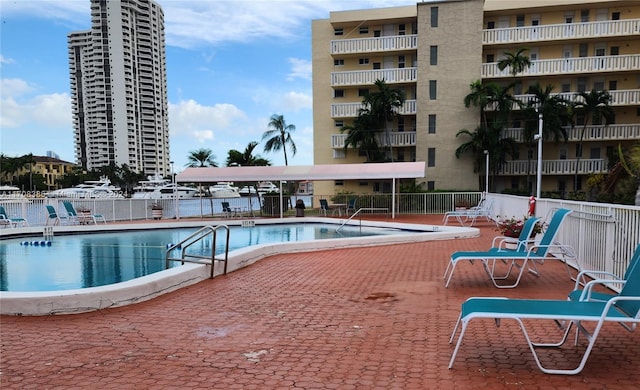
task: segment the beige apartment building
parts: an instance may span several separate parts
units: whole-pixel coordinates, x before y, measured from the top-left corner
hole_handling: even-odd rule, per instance
[[[530,85],[553,86],[552,91],[568,100],[576,100],[580,91],[603,90],[609,91],[616,120],[609,124],[587,122],[581,157],[577,159],[579,134],[585,119],[578,116],[573,127],[566,123],[567,143],[544,138],[542,161],[542,190],[563,193],[573,190],[576,167],[578,171],[577,189],[584,190],[587,176],[608,172],[608,158],[619,146],[640,140],[640,2],[633,0],[510,0],[453,0],[420,2],[413,6],[334,12],[328,18],[312,22],[313,92],[315,164],[361,163],[366,161],[355,148],[344,149],[346,134],[339,130],[354,123],[365,92],[375,92],[374,82],[382,78],[392,88],[404,91],[406,100],[397,117],[380,135],[378,144],[389,147],[388,159],[394,161],[426,161],[425,176],[416,180],[424,189],[445,190],[479,190],[484,188],[484,165],[474,173],[474,156],[470,153],[456,159],[455,150],[469,138],[455,137],[460,129],[474,130],[480,123],[479,107],[464,107],[464,97],[471,93],[470,84],[476,80],[505,86],[515,81],[509,69],[500,70],[497,63],[508,53],[525,48],[532,65],[516,76],[516,87],[510,91],[517,99],[527,103],[533,96],[525,94]],[[502,165],[492,184],[493,190],[524,189],[535,193],[531,179],[536,176],[537,147],[533,149],[524,144],[522,119],[516,111],[502,134],[517,141],[518,151]],[[364,181],[342,182],[316,182],[315,193],[348,191],[360,193],[389,192],[391,183]]]

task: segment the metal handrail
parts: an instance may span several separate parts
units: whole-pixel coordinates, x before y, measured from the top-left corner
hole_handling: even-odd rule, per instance
[[[336,232],[338,232],[350,221],[358,214],[362,211],[384,211],[386,212],[387,220],[388,218],[389,209],[387,208],[380,208],[372,207],[370,208],[360,208],[356,211],[346,220],[336,229]]]
[[[220,261],[224,262],[224,274],[227,274],[227,270],[230,232],[228,225],[218,225],[216,226],[206,226],[201,228],[177,244],[173,244],[167,249],[165,259],[165,268],[169,268],[169,261],[179,261],[183,264],[187,262],[202,264],[211,264],[210,278],[214,278],[214,267],[215,261]],[[186,251],[190,246],[199,242],[208,236],[212,236],[211,252],[209,256],[194,254],[187,254]],[[226,240],[224,254],[224,258],[216,258],[215,254],[217,235],[219,229],[226,229]],[[177,249],[181,249],[180,258],[170,257],[170,253]]]

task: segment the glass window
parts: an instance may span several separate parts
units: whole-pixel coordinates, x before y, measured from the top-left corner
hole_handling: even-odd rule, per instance
[[[432,100],[436,100],[437,90],[437,81],[435,80],[430,80],[429,83],[429,99]]]
[[[359,29],[359,33],[362,34],[368,34],[369,30],[368,31],[368,26],[361,26]]]
[[[342,28],[338,28],[334,29],[334,35],[337,36],[341,36],[345,33],[344,32]]]
[[[362,65],[370,64],[369,63],[369,58],[360,58],[359,60],[359,64]]]
[[[433,45],[435,46],[430,46],[430,65],[437,65],[438,57],[438,46]]]
[[[341,98],[345,96],[345,91],[342,89],[337,89],[335,90],[334,91],[334,98]]]
[[[434,191],[435,189],[435,181],[427,181],[427,190]]]
[[[344,66],[344,59],[335,59],[334,62],[334,66]]]
[[[436,157],[436,152],[435,148],[428,148],[427,159],[427,166],[430,167],[435,167]]]
[[[523,27],[525,24],[525,18],[523,14],[516,16],[516,27]]]
[[[438,27],[438,7],[431,7],[431,27]]]
[[[435,134],[436,132],[436,115],[434,114],[429,114],[428,117],[428,133],[431,134]]]

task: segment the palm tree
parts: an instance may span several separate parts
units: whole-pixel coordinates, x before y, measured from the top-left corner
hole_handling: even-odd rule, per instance
[[[534,99],[528,103],[526,108],[523,111],[525,122],[523,137],[527,148],[531,151],[537,143],[534,136],[538,133],[539,122],[538,117],[541,112],[543,116],[543,139],[548,139],[553,138],[556,143],[562,141],[567,142],[568,138],[567,132],[563,126],[562,119],[567,117],[567,108],[569,103],[564,99],[557,95],[552,95],[553,85],[548,85],[543,89],[539,83],[529,86],[527,93],[534,95]],[[527,182],[528,188],[532,188],[531,183],[531,157],[532,153],[528,153],[527,159],[528,163]]]
[[[404,104],[405,100],[404,92],[398,89],[393,89],[388,86],[384,80],[377,79],[374,84],[377,88],[377,92],[367,93],[363,99],[363,106],[367,108],[371,116],[372,124],[375,129],[380,129],[386,133],[388,133],[387,125],[398,115],[397,110]],[[391,150],[391,161],[393,161],[393,150],[390,142],[388,142]]]
[[[348,150],[349,146],[358,149],[360,153],[366,155],[366,162],[383,162],[385,159],[384,154],[379,148],[376,129],[373,117],[367,108],[360,109],[357,117],[354,121],[352,126],[345,126],[341,128],[341,132],[348,132],[344,145],[345,155]]]
[[[621,148],[619,148],[620,160],[621,165],[623,166],[626,172],[637,180],[636,185],[635,205],[640,207],[640,143],[636,143],[630,150],[626,156],[622,152]]]
[[[259,155],[253,155],[253,151],[257,146],[259,142],[251,141],[247,146],[244,151],[245,152],[240,152],[234,149],[228,151],[228,156],[226,160],[226,166],[270,166],[271,162],[268,160],[263,158]]]
[[[494,83],[483,84],[479,79],[470,84],[471,93],[465,96],[464,101],[465,108],[468,108],[472,105],[480,108],[480,123],[487,127],[486,109],[490,101],[490,96],[494,95],[493,91],[497,90],[498,86]]]
[[[490,165],[489,170],[492,180],[497,174],[501,167],[506,161],[506,155],[513,155],[516,147],[515,141],[510,138],[505,138],[501,136],[502,127],[494,123],[488,128],[481,126],[477,127],[474,131],[463,129],[457,132],[456,136],[466,136],[470,139],[458,147],[455,152],[456,158],[460,158],[464,153],[472,153],[474,157],[474,173],[481,172],[485,166],[485,150],[489,151],[490,159]],[[489,181],[494,182],[494,180]]]
[[[189,163],[186,164],[187,167],[216,167],[218,166],[215,160],[216,157],[210,149],[202,148],[195,151],[191,151],[188,157]]]
[[[586,129],[589,123],[602,122],[607,125],[613,122],[615,117],[614,112],[610,105],[611,96],[606,90],[598,91],[594,89],[589,92],[580,92],[579,95],[582,99],[575,102],[573,108],[577,114],[582,114],[584,118],[584,123],[580,131],[579,139],[577,148],[574,181],[574,193],[577,192],[578,177],[579,167],[579,163],[583,153],[583,140]]]
[[[292,153],[292,156],[296,154],[297,150],[296,146],[291,137],[291,132],[295,131],[295,125],[291,124],[287,125],[282,115],[275,114],[271,116],[268,126],[270,129],[264,132],[262,139],[267,141],[264,147],[264,151],[267,152],[283,150],[286,167],[288,164],[287,151],[286,145],[288,144]]]
[[[508,51],[504,52],[504,58],[498,62],[498,68],[502,71],[508,67],[510,69],[510,73],[513,77],[513,84],[515,88],[517,74],[522,73],[523,71],[531,66],[531,62],[528,56],[523,54],[529,49],[522,48],[515,52]]]

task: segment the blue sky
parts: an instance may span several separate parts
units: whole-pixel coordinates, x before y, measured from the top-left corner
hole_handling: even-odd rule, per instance
[[[178,172],[185,167],[189,152],[202,148],[212,149],[218,165],[223,165],[229,149],[244,150],[250,141],[261,142],[254,152],[278,165],[284,165],[283,153],[264,153],[261,140],[272,114],[284,115],[287,124],[295,124],[296,130],[291,134],[299,152],[289,159],[289,165],[311,165],[313,161],[313,136],[311,66],[311,20],[328,18],[331,11],[413,5],[417,0],[251,0],[211,0],[207,1],[158,0],[164,11],[165,21],[171,157]],[[67,53],[67,33],[90,28],[90,0],[0,0],[0,152],[11,157],[27,154],[44,155],[50,149],[63,160],[75,162],[74,155]]]

